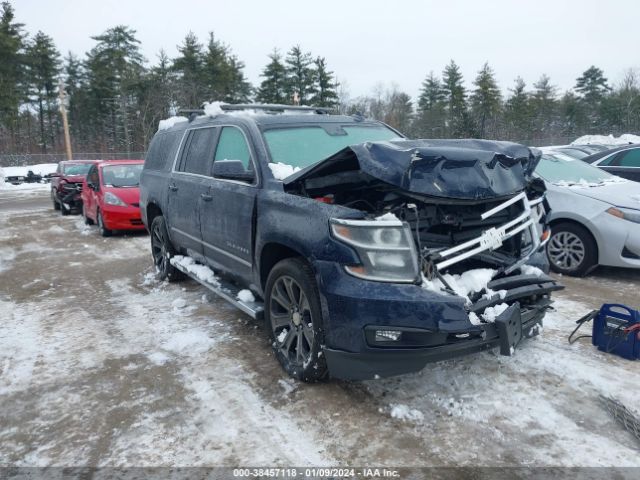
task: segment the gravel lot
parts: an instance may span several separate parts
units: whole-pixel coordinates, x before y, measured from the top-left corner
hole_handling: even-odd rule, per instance
[[[640,466],[640,442],[613,420],[598,398],[609,394],[636,410],[640,381],[638,363],[597,352],[586,339],[570,347],[566,339],[576,319],[607,300],[637,305],[640,272],[602,269],[586,279],[560,278],[568,288],[556,296],[556,311],[547,316],[542,336],[525,343],[511,359],[491,352],[431,365],[416,375],[361,383],[331,382],[315,385],[298,384],[284,375],[272,355],[263,329],[250,319],[190,280],[179,284],[158,283],[153,276],[147,235],[100,237],[94,227],[85,227],[79,216],[62,217],[52,211],[47,191],[30,194],[0,194],[0,384],[0,464],[18,466],[197,466],[277,465],[476,466]]]

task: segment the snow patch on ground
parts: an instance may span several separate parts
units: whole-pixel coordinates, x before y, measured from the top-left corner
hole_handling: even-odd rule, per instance
[[[194,329],[196,328],[174,334],[161,345],[164,349],[183,356],[191,356],[203,354],[210,350],[214,346],[215,342],[203,329]]]
[[[0,272],[1,272],[10,268],[16,256],[16,252],[13,248],[7,247],[0,247]]]
[[[171,128],[175,125],[179,123],[187,122],[188,118],[181,116],[173,116],[171,117],[160,121],[158,127],[158,131],[161,131],[166,130]]]
[[[58,225],[53,225],[47,230],[50,232],[57,234],[63,234],[67,233],[67,231]]]
[[[588,135],[582,136],[573,141],[570,145],[579,145],[598,144],[615,146],[640,143],[640,136],[632,134],[623,134],[618,137],[614,137],[611,133],[610,135]]]
[[[250,290],[244,289],[239,291],[237,295],[237,299],[241,301],[246,303],[250,303],[255,302],[255,298],[253,294]]]
[[[424,415],[420,410],[412,409],[408,406],[403,404],[392,404],[390,410],[390,414],[392,418],[398,419],[406,422],[421,423],[424,419]]]
[[[34,174],[44,176],[53,173],[57,170],[58,164],[56,163],[46,163],[42,164],[39,164],[27,166],[3,167],[0,169],[5,177],[12,176],[27,176],[29,170],[31,170]]]
[[[279,180],[283,180],[297,172],[301,170],[301,167],[296,167],[286,164],[279,162],[275,163],[269,163],[268,165],[271,170],[273,175],[275,179]]]

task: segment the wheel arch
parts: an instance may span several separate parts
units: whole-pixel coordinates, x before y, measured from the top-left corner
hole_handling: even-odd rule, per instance
[[[282,243],[274,242],[269,242],[262,247],[259,260],[259,270],[260,288],[264,291],[269,273],[278,262],[288,258],[300,258],[311,266],[306,257],[298,250]]]

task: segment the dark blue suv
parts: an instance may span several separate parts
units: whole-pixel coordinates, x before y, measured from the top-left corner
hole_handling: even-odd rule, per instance
[[[152,256],[160,277],[175,280],[189,275],[255,318],[264,320],[276,356],[288,374],[307,382],[325,378],[366,379],[417,371],[430,362],[499,347],[508,356],[523,338],[536,334],[551,303],[550,292],[562,288],[546,275],[548,268],[543,250],[549,234],[545,224],[544,184],[531,177],[540,154],[518,144],[472,140],[408,140],[387,125],[355,116],[332,115],[321,109],[270,105],[220,105],[200,111],[189,111],[191,118],[174,118],[162,123],[149,148],[141,180],[141,207],[143,221],[151,233]]]

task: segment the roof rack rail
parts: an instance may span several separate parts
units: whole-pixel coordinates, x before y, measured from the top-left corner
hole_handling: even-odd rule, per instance
[[[314,112],[318,114],[328,114],[331,112],[331,108],[308,106],[288,105],[278,104],[221,104],[220,108],[225,111],[254,110],[260,110],[276,112],[293,111],[299,111]]]

